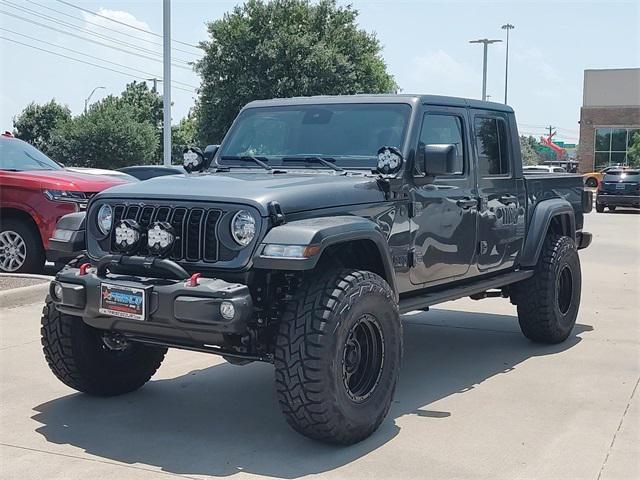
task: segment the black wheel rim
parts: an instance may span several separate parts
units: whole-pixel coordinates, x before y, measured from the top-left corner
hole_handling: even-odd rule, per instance
[[[344,345],[342,367],[344,386],[349,397],[355,402],[362,402],[371,396],[379,382],[382,372],[384,360],[384,338],[379,324],[376,318],[369,314],[365,314],[351,328]]]
[[[557,286],[557,304],[560,311],[563,315],[566,315],[570,308],[572,302],[573,292],[573,280],[571,270],[566,264],[559,272]]]

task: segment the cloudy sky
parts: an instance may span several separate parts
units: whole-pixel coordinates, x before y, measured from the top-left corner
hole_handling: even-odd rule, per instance
[[[638,0],[616,1],[418,1],[353,1],[358,10],[360,27],[376,33],[384,47],[383,55],[402,92],[440,94],[477,98],[481,96],[482,46],[469,44],[469,39],[486,38],[505,39],[500,26],[508,22],[515,25],[510,38],[509,102],[516,110],[521,132],[539,136],[549,124],[558,127],[558,139],[570,142],[577,141],[584,69],[640,67],[640,4]],[[0,130],[11,130],[13,116],[32,101],[45,102],[53,98],[68,105],[75,114],[82,111],[85,99],[94,87],[106,87],[95,92],[93,100],[110,93],[118,94],[130,80],[162,77],[161,50],[162,10],[160,0],[0,0]],[[206,38],[206,22],[220,17],[239,2],[172,0],[174,49],[173,86],[174,124],[192,107],[199,78],[191,70],[189,63],[199,58],[199,50],[191,46]],[[488,92],[492,100],[503,101],[505,48],[504,42],[490,46]]]

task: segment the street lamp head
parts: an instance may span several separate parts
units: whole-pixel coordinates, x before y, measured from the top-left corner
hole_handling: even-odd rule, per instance
[[[496,39],[491,39],[483,38],[485,39],[481,39],[469,41],[469,43],[481,43],[486,45],[495,43],[502,42],[502,40]]]
[[[509,30],[515,28],[515,26],[511,24],[508,23],[503,25],[502,24],[501,29]]]

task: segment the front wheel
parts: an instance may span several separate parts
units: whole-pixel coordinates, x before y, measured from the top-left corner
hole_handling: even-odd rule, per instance
[[[609,211],[613,211],[612,212],[616,210],[616,206],[608,206]]]
[[[597,179],[593,177],[590,177],[585,181],[585,185],[588,187],[594,188],[598,186],[598,181]]]
[[[326,275],[316,274],[305,281],[288,304],[280,322],[275,351],[276,385],[280,405],[289,424],[297,431],[311,438],[337,444],[353,444],[366,438],[378,428],[389,410],[398,378],[402,351],[402,332],[398,309],[393,292],[385,280],[369,271],[341,270],[334,274]]]
[[[605,209],[605,207],[604,205],[600,203],[596,203],[596,212],[601,213],[603,213]]]
[[[36,228],[32,224],[16,219],[11,218],[3,221],[0,227],[0,272],[7,273],[40,273],[44,266],[45,258],[45,254],[39,233]]]
[[[570,237],[557,235],[548,235],[545,241],[532,277],[518,284],[515,291],[519,324],[524,335],[534,341],[544,343],[559,343],[568,338],[576,322],[581,296],[581,269],[577,249],[574,241]]]
[[[47,298],[41,321],[41,339],[45,358],[54,375],[66,385],[78,391],[98,396],[112,396],[130,392],[139,388],[149,380],[159,367],[166,353],[166,348],[148,346],[124,341],[118,337],[94,328],[84,323],[81,317],[63,314],[56,309],[51,299]]]

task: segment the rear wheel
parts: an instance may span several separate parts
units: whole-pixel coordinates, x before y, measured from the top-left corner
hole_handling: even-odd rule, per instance
[[[594,177],[590,177],[586,179],[585,184],[587,187],[591,187],[593,188],[597,187],[598,183],[598,180]]]
[[[608,208],[610,211],[614,211],[616,210],[616,206],[608,206]]]
[[[168,349],[127,342],[121,337],[94,328],[88,325],[79,317],[63,314],[57,311],[51,299],[47,298],[41,321],[41,337],[45,358],[54,375],[66,385],[76,390],[98,396],[112,396],[130,392],[139,388],[149,380],[159,367]]]
[[[575,324],[579,308],[581,292],[581,271],[577,249],[574,240],[567,236],[549,235],[546,239],[533,276],[517,285],[515,299],[520,327],[525,336],[533,341],[545,343],[558,343],[564,341],[570,334]]]
[[[40,273],[43,268],[45,260],[45,255],[40,236],[34,226],[24,221],[10,218],[2,221],[0,228],[0,271],[6,273]]]
[[[276,386],[280,405],[289,424],[297,431],[308,437],[332,443],[353,444],[366,438],[376,430],[388,412],[396,386],[400,365],[402,345],[402,334],[397,305],[390,286],[378,275],[365,271],[342,270],[330,275],[316,275],[304,283],[287,306],[279,328],[275,350]]]

